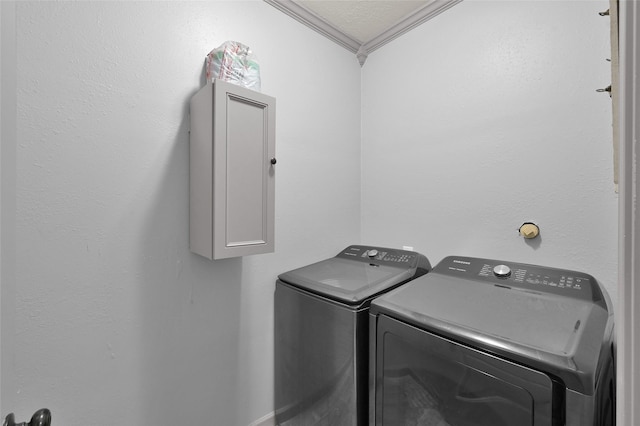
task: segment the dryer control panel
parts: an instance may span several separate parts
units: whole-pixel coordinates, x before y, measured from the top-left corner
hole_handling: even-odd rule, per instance
[[[516,288],[530,291],[545,292],[597,302],[603,299],[603,295],[595,278],[587,274],[579,272],[519,263],[488,259],[453,256],[449,256],[442,261],[432,270],[435,272],[493,284],[497,286],[509,288]]]

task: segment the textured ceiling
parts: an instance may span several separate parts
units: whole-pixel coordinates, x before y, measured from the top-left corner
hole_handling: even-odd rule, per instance
[[[294,2],[311,11],[332,24],[341,31],[362,44],[371,40],[407,16],[422,8],[432,1],[428,0],[417,1],[395,0],[294,0]]]
[[[395,38],[450,8],[463,0],[264,0],[264,1],[356,54],[357,60],[363,65],[369,53]]]

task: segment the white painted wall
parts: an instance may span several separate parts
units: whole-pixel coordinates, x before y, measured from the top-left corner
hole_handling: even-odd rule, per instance
[[[597,277],[616,301],[617,257],[617,197],[613,187],[611,135],[611,102],[609,96],[595,91],[610,84],[609,19],[600,17],[597,13],[608,9],[608,1],[481,1],[467,0],[371,54],[363,69],[363,105],[362,216],[363,242],[393,246],[410,245],[436,262],[452,254],[504,259],[585,271]],[[541,228],[541,237],[529,242],[518,236],[517,230],[524,221],[535,221]]]
[[[3,384],[3,414],[14,411],[18,420],[27,420],[38,407],[49,406],[58,425],[246,425],[273,410],[272,299],[276,274],[336,254],[342,247],[360,241],[360,67],[353,55],[261,1],[162,2],[19,2],[15,5],[17,56],[14,63],[2,62],[3,69],[17,70],[17,99],[13,105],[2,99],[3,109],[17,106],[17,118],[10,124],[18,137],[2,141],[3,151],[17,149],[13,171],[17,194],[2,194],[3,201],[15,202],[17,216],[2,227],[14,230],[15,261],[1,266],[15,270],[15,294],[7,294],[2,281],[2,324],[15,315],[15,326],[1,336],[15,335],[15,342],[2,348],[3,382],[8,370],[13,378]],[[188,99],[202,85],[205,54],[229,38],[250,45],[262,63],[262,91],[277,98],[276,253],[211,262],[188,252]]]
[[[329,256],[353,242],[398,246],[412,245],[436,262],[450,253],[485,256],[585,270],[602,279],[615,301],[617,209],[611,174],[610,101],[594,89],[609,85],[608,20],[596,15],[608,7],[606,1],[540,2],[482,2],[468,0],[371,54],[361,72],[353,55],[261,1],[192,2],[17,2],[15,20],[16,59],[6,61],[4,43],[11,38],[3,11],[1,77],[16,76],[15,101],[2,95],[2,114],[17,107],[17,118],[2,122],[2,247],[13,247],[16,255],[2,253],[2,414],[12,411],[23,421],[42,405],[53,409],[55,424],[147,425],[198,424],[229,426],[246,425],[272,410],[272,291],[277,273]],[[212,262],[188,253],[188,166],[187,101],[203,83],[202,69],[205,53],[229,38],[250,44],[262,62],[263,91],[277,97],[276,253]],[[515,231],[524,220],[535,220],[542,228],[542,238],[528,245]],[[362,154],[360,146],[360,82],[362,86]],[[3,189],[13,181],[16,193]]]
[[[13,312],[15,289],[15,186],[16,149],[15,143],[5,143],[5,141],[15,141],[16,135],[15,123],[16,119],[16,77],[15,66],[7,66],[15,63],[16,54],[15,47],[15,8],[13,2],[0,2],[0,81],[0,413],[4,412],[4,403],[6,399],[5,384],[12,383],[13,373],[11,364],[15,325]]]

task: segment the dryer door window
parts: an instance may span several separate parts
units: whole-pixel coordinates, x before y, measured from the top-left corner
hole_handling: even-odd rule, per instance
[[[375,402],[376,425],[392,426],[403,425],[474,426],[552,426],[552,406],[553,384],[548,376],[537,371],[515,364],[424,331],[391,318],[381,315],[377,326]]]

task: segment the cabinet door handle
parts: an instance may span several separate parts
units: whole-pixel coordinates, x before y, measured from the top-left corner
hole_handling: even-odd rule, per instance
[[[273,158],[271,158],[270,162],[273,166],[274,165],[278,162],[277,161],[275,157]]]

